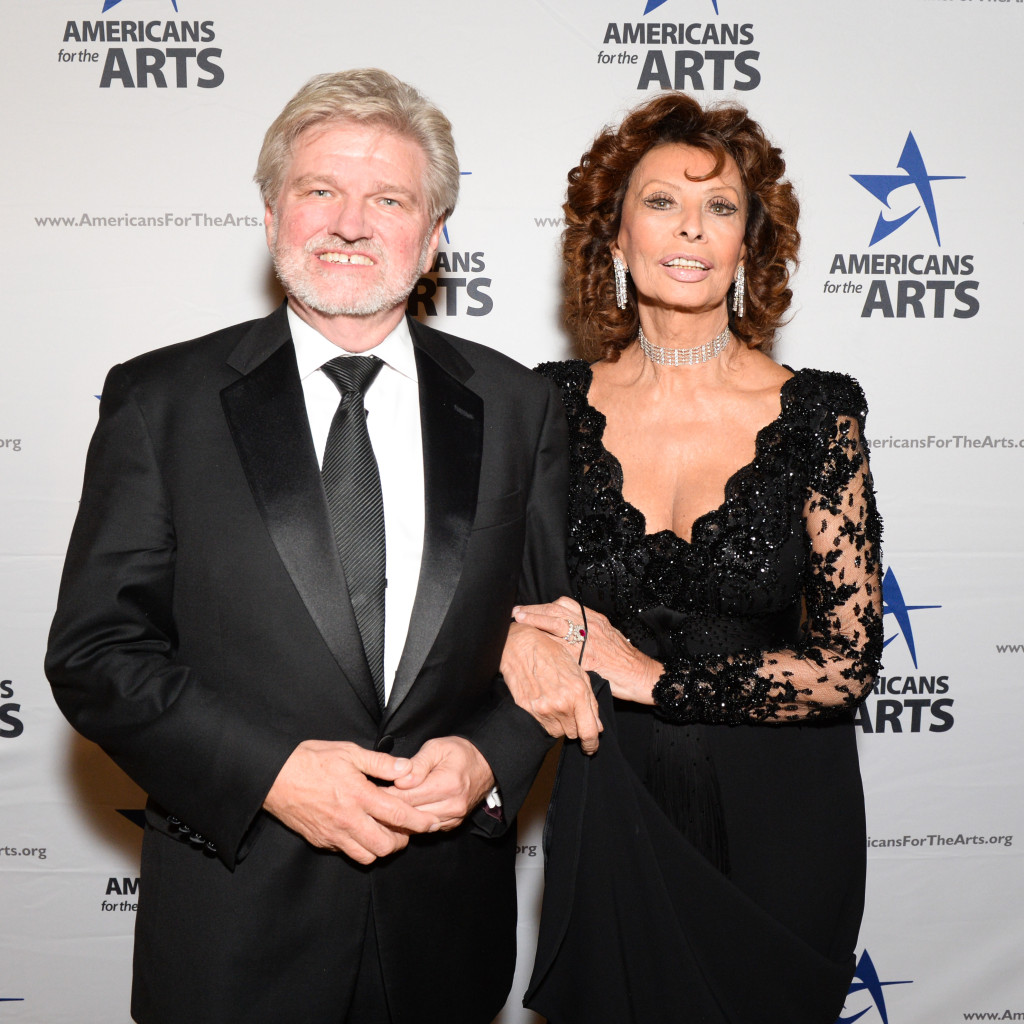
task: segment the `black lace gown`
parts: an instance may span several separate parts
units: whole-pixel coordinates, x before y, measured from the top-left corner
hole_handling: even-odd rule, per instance
[[[854,951],[863,904],[866,841],[863,802],[851,709],[869,691],[881,655],[880,528],[862,434],[866,405],[858,383],[840,374],[800,370],[782,386],[780,416],[758,433],[755,458],[728,481],[723,505],[696,520],[689,543],[670,531],[647,535],[643,514],[623,499],[621,466],[601,443],[606,419],[587,402],[592,372],[582,361],[540,367],[561,388],[569,422],[571,461],[569,568],[578,599],[603,613],[635,644],[667,667],[655,690],[655,708],[613,700],[603,680],[596,683],[605,727],[598,752],[588,759],[574,743],[565,746],[545,833],[546,885],[537,960],[526,1003],[556,1024],[832,1024],[840,1012],[854,969]]]

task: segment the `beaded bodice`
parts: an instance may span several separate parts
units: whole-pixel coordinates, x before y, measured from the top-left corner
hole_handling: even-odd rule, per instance
[[[880,575],[880,527],[862,434],[866,405],[860,386],[848,376],[811,370],[799,371],[781,387],[781,414],[758,433],[754,459],[728,479],[723,504],[696,519],[689,542],[667,530],[648,535],[643,514],[623,498],[621,465],[602,443],[606,418],[587,401],[592,375],[586,362],[572,361],[538,367],[560,387],[569,422],[571,475],[568,561],[578,598],[605,614],[631,641],[663,662],[666,670],[654,691],[661,713],[679,721],[730,722],[813,718],[850,705],[867,694],[878,667],[882,643]]]

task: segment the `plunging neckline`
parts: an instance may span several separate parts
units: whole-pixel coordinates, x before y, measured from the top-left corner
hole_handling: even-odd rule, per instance
[[[607,416],[590,403],[589,395],[593,382],[593,365],[585,362],[586,378],[582,396],[584,403],[596,419],[597,429],[592,439],[607,459],[612,471],[612,485],[620,503],[639,517],[641,537],[649,543],[659,539],[671,539],[688,549],[692,548],[698,528],[722,513],[733,498],[743,479],[753,473],[763,453],[763,442],[768,432],[777,430],[786,415],[789,402],[787,393],[789,385],[797,379],[798,373],[786,364],[781,364],[793,374],[783,382],[779,389],[780,410],[777,416],[760,428],[755,435],[755,451],[752,459],[738,468],[725,481],[723,502],[699,515],[690,524],[689,539],[669,528],[651,533],[647,533],[647,517],[640,509],[624,497],[624,473],[618,457],[607,448],[604,442],[604,436],[607,424]]]

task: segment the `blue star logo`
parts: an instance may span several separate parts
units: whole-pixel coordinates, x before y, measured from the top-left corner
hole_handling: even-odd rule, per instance
[[[646,15],[655,10],[668,1],[666,0],[648,0],[643,14]],[[718,0],[712,0],[713,7],[716,15],[719,13],[718,6]]]
[[[909,984],[913,981],[880,981],[877,971],[866,949],[858,962],[853,980],[849,989],[848,996],[863,990],[867,991],[883,1023],[888,1024],[888,1019],[884,996],[882,990],[884,986]],[[867,1014],[872,1007],[870,1006],[849,1017],[840,1016],[835,1024],[850,1024]]]
[[[118,4],[122,0],[104,0],[104,4],[101,13],[104,13]],[[178,12],[178,9],[176,0],[171,0],[175,12]]]
[[[884,642],[883,646],[887,646],[901,634],[906,641],[915,669],[918,667],[915,646],[909,613],[915,611],[942,608],[940,605],[927,605],[911,606],[907,605],[891,567],[886,570],[883,580],[883,616],[893,614],[900,631]]]
[[[903,187],[914,186],[922,203],[903,216],[890,220],[880,211],[870,243],[872,245],[891,234],[912,217],[923,205],[927,212],[937,243],[941,246],[935,204],[930,182],[944,180],[961,180],[966,176],[958,175],[928,175],[920,150],[912,133],[908,133],[907,139],[897,164],[904,174],[852,175],[850,176],[882,203],[885,209],[890,209],[889,199],[892,193]]]

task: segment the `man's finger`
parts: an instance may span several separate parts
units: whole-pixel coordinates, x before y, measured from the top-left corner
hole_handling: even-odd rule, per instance
[[[450,830],[465,820],[465,807],[450,800],[441,800],[425,805],[421,808],[437,817],[439,824],[439,830]]]
[[[362,827],[343,832],[337,837],[336,848],[361,864],[368,865],[377,859],[392,854],[406,847],[410,838],[407,832],[387,828],[368,818]],[[440,817],[437,821],[440,829]]]
[[[392,788],[388,791],[404,803],[425,813],[432,814],[431,805],[450,799],[452,795],[450,784],[446,784],[443,780],[429,778],[413,789],[402,789]]]
[[[438,764],[438,753],[433,746],[428,745],[419,750],[409,761],[409,769],[400,776],[395,776],[394,783],[397,788],[405,790],[419,787]]]
[[[367,802],[365,809],[368,815],[381,825],[394,829],[403,829],[410,832],[421,833],[436,831],[438,824],[436,816],[417,808],[414,804],[401,798],[389,788],[374,787],[374,797]]]
[[[410,759],[394,757],[385,753],[351,745],[346,750],[345,755],[358,770],[369,777],[390,781],[394,781],[408,772],[412,766]]]

